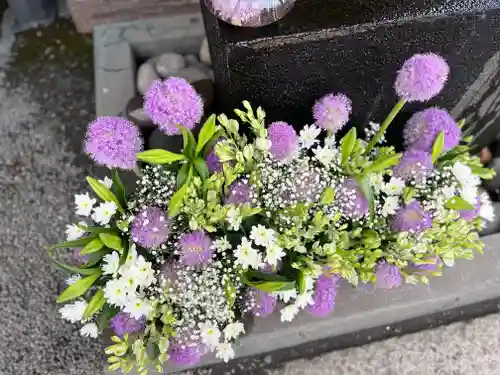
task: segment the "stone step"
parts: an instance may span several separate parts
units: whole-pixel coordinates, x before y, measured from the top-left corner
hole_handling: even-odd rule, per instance
[[[355,345],[360,345],[376,340],[429,328],[437,324],[449,323],[456,320],[467,319],[500,310],[500,234],[482,237],[487,246],[483,255],[477,254],[473,261],[459,260],[454,267],[444,269],[443,276],[431,278],[430,285],[406,286],[392,291],[376,290],[362,286],[355,289],[346,283],[342,285],[337,297],[335,310],[326,318],[321,319],[302,313],[293,322],[286,324],[280,322],[279,312],[267,318],[256,319],[250,332],[235,345],[237,358],[228,364],[223,364],[212,356],[205,357],[199,368],[210,367],[212,370],[200,370],[194,373],[229,374],[236,374],[240,375],[257,373],[261,369],[275,366],[292,359],[317,355],[323,352]],[[177,367],[168,366],[165,373],[172,373],[183,370]],[[158,374],[153,371],[149,374]]]

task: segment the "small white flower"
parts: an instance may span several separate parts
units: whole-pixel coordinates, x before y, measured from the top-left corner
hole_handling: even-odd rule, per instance
[[[124,308],[124,311],[130,314],[133,318],[138,319],[144,316],[148,316],[153,309],[153,307],[149,301],[145,299],[142,299],[138,297],[131,297],[127,303]]]
[[[262,151],[267,151],[270,149],[271,145],[271,141],[265,138],[257,138],[255,142],[257,148]]]
[[[97,207],[95,208],[93,213],[92,215],[92,219],[97,223],[104,225],[108,224],[112,216],[116,213],[117,207],[117,205],[113,202],[104,202],[106,203],[102,203]]]
[[[103,258],[104,264],[102,265],[102,269],[104,274],[116,275],[117,272],[120,264],[120,258],[119,253],[115,251],[110,254],[105,255]]]
[[[493,222],[495,218],[495,213],[494,208],[491,201],[489,197],[486,193],[482,193],[480,196],[480,205],[479,216],[488,221]]]
[[[239,230],[240,226],[242,222],[242,217],[239,209],[235,207],[232,207],[228,210],[227,215],[227,220],[230,225],[230,229],[235,231]]]
[[[220,340],[221,334],[220,330],[216,326],[211,323],[209,321],[199,324],[200,334],[203,342],[207,345],[212,348],[217,346],[218,345]]]
[[[113,184],[112,178],[111,180],[110,178],[106,176],[103,180],[99,180],[103,185],[109,189],[111,189],[111,188]]]
[[[78,225],[72,224],[74,225],[68,225],[66,226],[66,230],[67,240],[70,241],[76,240],[82,237],[86,232],[77,226]],[[80,221],[78,224],[82,226],[86,226],[86,224],[84,221]]]
[[[313,292],[309,291],[299,295],[298,296],[295,301],[294,305],[298,307],[297,308],[303,309],[310,305],[314,305]]]
[[[466,165],[462,163],[457,161],[452,168],[452,172],[463,188],[469,186],[476,186],[480,184],[480,178],[472,173],[471,168]]]
[[[88,193],[84,193],[86,194],[76,194],[75,197],[74,201],[76,205],[76,214],[79,215],[88,217],[91,213],[93,207],[96,202],[96,199],[91,198]]]
[[[335,158],[337,154],[338,151],[335,149],[329,148],[325,146],[324,148],[318,147],[313,150],[314,155],[315,153],[315,158],[322,164],[326,166],[330,165]]]
[[[81,337],[82,336],[87,336],[93,338],[97,338],[99,333],[97,325],[94,323],[87,323],[89,324],[85,324],[80,330]]]
[[[273,266],[277,265],[279,260],[285,256],[286,254],[281,247],[280,247],[275,244],[270,244],[266,249],[266,254],[265,261],[269,264]]]
[[[382,208],[382,215],[385,217],[394,214],[399,205],[399,197],[395,196],[390,196],[385,199],[385,202]]]
[[[307,124],[300,132],[299,139],[301,147],[307,149],[311,148],[312,146],[318,142],[316,138],[318,137],[321,132],[321,129],[313,124],[313,125],[308,126]]]
[[[371,173],[368,178],[369,178],[370,183],[373,188],[374,191],[378,193],[384,185],[384,182],[383,175],[379,173]]]
[[[443,196],[445,200],[447,200],[455,196],[456,190],[457,189],[453,186],[444,186],[441,190]]]
[[[332,136],[327,136],[324,141],[324,144],[325,148],[334,149],[336,148],[336,142],[335,135],[330,135]]]
[[[137,278],[137,282],[139,286],[146,287],[150,286],[155,279],[154,271],[153,271],[151,263],[146,261],[143,256],[138,256],[135,266],[137,270],[136,273]]]
[[[297,314],[299,310],[297,306],[293,304],[294,305],[289,305],[282,309],[281,312],[281,322],[291,322]]]
[[[246,238],[242,238],[242,242],[237,248],[234,253],[234,255],[237,259],[236,258],[236,263],[241,265],[243,269],[247,270],[249,266],[255,269],[258,269],[262,263],[262,259],[260,254],[256,249],[252,247],[252,242]]]
[[[125,306],[128,302],[129,298],[128,293],[130,289],[124,279],[110,279],[106,284],[104,288],[104,295],[109,304],[114,305],[121,307]]]
[[[295,299],[297,296],[297,291],[296,289],[292,289],[292,290],[283,291],[281,292],[277,292],[277,294],[283,302],[288,303],[291,299]]]
[[[389,182],[385,184],[382,188],[383,192],[387,194],[388,195],[400,195],[402,192],[405,186],[405,181],[400,178],[396,177],[392,177]]]
[[[464,187],[463,187],[460,192],[460,196],[469,203],[475,206],[477,203],[478,194],[477,187],[469,185]]]
[[[227,238],[228,237],[223,237],[214,241],[212,247],[210,248],[218,250],[222,252],[225,252],[226,250],[230,250],[232,247]]]
[[[220,359],[223,359],[226,363],[228,362],[235,357],[235,353],[230,343],[220,343],[217,347],[216,357]]]
[[[227,325],[224,330],[224,334],[226,342],[227,341],[229,341],[238,337],[243,333],[245,333],[244,325],[243,324],[239,322],[235,322]]]
[[[67,280],[66,278],[66,284],[68,285],[72,285],[81,279],[81,276],[78,274],[73,274],[75,275],[71,275]]]
[[[271,244],[274,243],[275,239],[275,234],[274,230],[270,229],[267,228],[261,225],[257,225],[252,227],[250,237],[253,240],[256,245],[261,246],[266,246]]]
[[[71,304],[68,304],[59,309],[59,311],[63,319],[67,320],[73,323],[79,322],[83,319],[83,315],[85,310],[87,306],[87,302],[83,300],[78,300]]]

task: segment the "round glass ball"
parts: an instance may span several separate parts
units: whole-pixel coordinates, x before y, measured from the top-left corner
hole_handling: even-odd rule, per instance
[[[296,0],[205,0],[207,7],[217,18],[235,26],[250,27],[259,27],[267,25],[277,21],[285,16],[293,7]]]

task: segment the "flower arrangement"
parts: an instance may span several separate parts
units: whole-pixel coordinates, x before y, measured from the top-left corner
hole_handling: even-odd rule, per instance
[[[136,126],[118,117],[102,117],[89,125],[84,149],[97,163],[111,167],[113,176],[102,181],[90,177],[86,178],[96,198],[87,193],[75,195],[76,213],[85,220],[67,227],[68,241],[51,247],[49,255],[59,267],[70,273],[68,285],[56,301],[65,304],[59,311],[64,319],[82,324],[81,335],[96,337],[108,327],[114,332],[112,345],[106,349],[111,370],[147,372],[151,366],[160,370],[166,361],[181,365],[194,365],[209,351],[226,362],[236,355],[231,343],[245,332],[243,317],[247,314],[264,317],[279,309],[282,322],[290,322],[302,309],[315,316],[325,316],[333,310],[341,279],[355,286],[363,282],[386,290],[406,284],[426,283],[460,258],[472,259],[474,251],[482,252],[483,246],[478,234],[486,220],[492,220],[493,212],[489,197],[479,191],[480,178],[491,178],[494,172],[482,167],[478,157],[469,154],[469,137],[460,138],[463,121],[457,122],[444,109],[430,108],[414,114],[404,127],[405,152],[399,153],[383,139],[385,132],[405,102],[429,100],[440,92],[448,77],[448,64],[435,54],[418,54],[407,60],[397,75],[395,88],[400,100],[381,125],[372,123],[362,140],[353,126],[339,142],[334,135],[348,123],[353,103],[343,94],[328,94],[317,102],[312,110],[315,124],[303,127],[299,134],[287,123],[275,122],[266,126],[264,111],[243,101],[244,110],[235,109],[236,119],[212,115],[204,123],[196,140],[191,130],[202,118],[202,101],[187,81],[176,77],[155,83],[145,97],[145,108],[157,126],[167,134],[183,134],[183,154],[177,154],[164,150],[144,150]],[[125,192],[118,170],[135,170],[139,177],[135,191]],[[73,249],[69,254],[73,264],[62,263],[54,253],[54,249]]]

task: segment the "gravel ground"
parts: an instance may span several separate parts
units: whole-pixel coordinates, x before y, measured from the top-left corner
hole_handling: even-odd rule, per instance
[[[85,174],[91,171],[87,159],[80,154],[81,142],[86,124],[91,120],[94,106],[93,100],[91,54],[88,42],[76,36],[70,26],[61,23],[58,27],[28,33],[16,41],[11,67],[6,67],[0,76],[0,193],[0,338],[0,375],[104,375],[103,348],[98,341],[81,338],[76,328],[60,320],[54,300],[62,287],[62,275],[49,264],[46,258],[47,245],[63,239],[65,225],[74,219],[72,195],[82,189]],[[323,355],[312,360],[301,360],[288,363],[282,369],[273,371],[270,375],[326,374],[435,375],[494,375],[500,373],[500,314],[487,317],[355,348]]]

